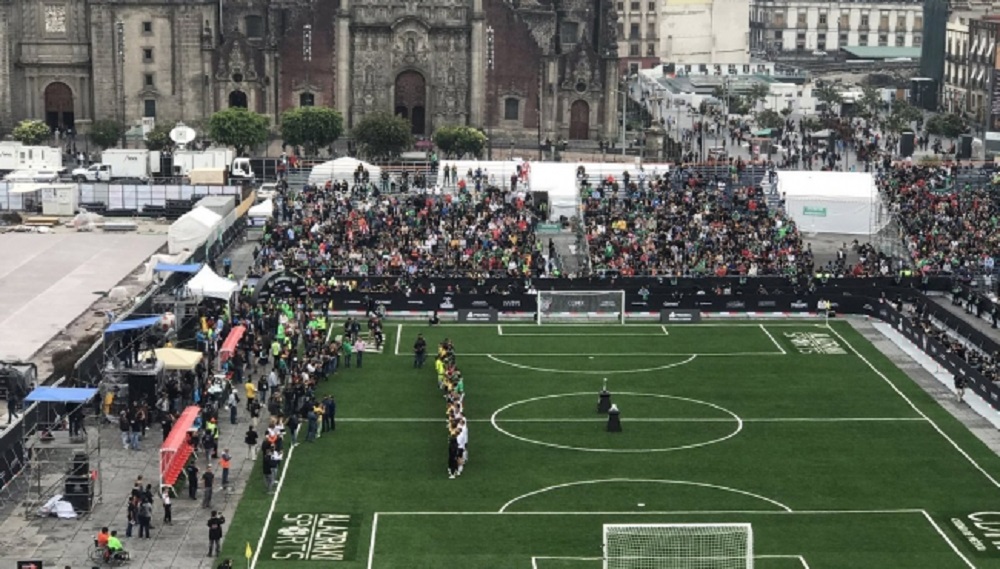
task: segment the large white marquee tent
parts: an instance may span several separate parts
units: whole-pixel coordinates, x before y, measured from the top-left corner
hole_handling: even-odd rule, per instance
[[[354,177],[354,173],[358,167],[360,165],[369,172],[369,178],[371,182],[377,182],[381,175],[381,168],[366,162],[349,157],[341,157],[315,166],[310,172],[309,179],[309,183],[315,185],[320,185],[324,184],[328,181],[334,181],[334,182],[345,181],[353,182]]]
[[[223,218],[215,212],[203,206],[198,206],[182,216],[168,228],[168,250],[170,254],[176,254],[185,251],[192,251],[205,243],[222,224]]]
[[[874,179],[870,173],[853,172],[803,171],[780,171],[777,177],[777,189],[784,199],[786,211],[804,233],[868,234],[878,232],[889,219],[882,205]]]

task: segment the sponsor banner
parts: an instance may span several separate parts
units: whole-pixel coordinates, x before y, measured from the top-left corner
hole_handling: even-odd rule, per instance
[[[330,294],[334,310],[367,310],[370,304],[382,306],[387,314],[399,311],[440,311],[452,312],[467,309],[480,311],[489,309],[514,312],[534,312],[536,305],[536,295],[477,295],[450,293],[442,294],[420,294],[414,293],[408,296],[401,293],[397,294],[375,293],[368,294],[335,292]]]
[[[319,561],[328,565],[355,560],[361,516],[350,514],[320,513],[305,513],[293,514],[287,513],[275,520],[276,528],[272,540],[264,547],[270,547],[269,551],[264,549],[269,559],[284,561]]]
[[[458,312],[458,323],[499,323],[499,314],[497,310],[493,309],[460,309]]]
[[[689,309],[666,309],[660,311],[660,319],[661,323],[675,324],[696,323],[701,321],[701,311]]]

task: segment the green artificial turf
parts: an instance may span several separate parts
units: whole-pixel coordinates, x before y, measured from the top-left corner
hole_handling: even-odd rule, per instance
[[[1000,459],[845,323],[747,323],[732,324],[563,326],[559,325],[449,326],[389,325],[385,354],[366,354],[364,368],[342,370],[321,386],[338,397],[337,431],[295,448],[270,519],[272,496],[264,494],[259,462],[224,541],[223,556],[243,559],[247,541],[257,554],[256,567],[272,569],[290,566],[368,568],[375,516],[373,568],[532,568],[559,569],[600,567],[603,523],[752,523],[758,569],[919,569],[1000,568],[1000,557],[984,529],[973,527],[968,515],[1000,510]],[[420,331],[432,346],[447,336],[454,341],[466,388],[466,414],[470,421],[469,464],[460,479],[448,480],[445,405],[437,386],[431,358],[420,371],[412,367],[411,345]],[[623,433],[608,433],[595,405],[605,377],[622,416]],[[957,530],[952,518],[960,519],[987,548],[980,552]]]

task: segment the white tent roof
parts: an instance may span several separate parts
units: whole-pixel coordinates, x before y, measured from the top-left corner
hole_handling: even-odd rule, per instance
[[[168,249],[170,254],[175,254],[185,250],[192,251],[206,242],[216,228],[222,221],[222,217],[210,209],[199,206],[182,216],[169,227],[168,234]]]
[[[778,190],[787,198],[822,198],[828,201],[866,201],[877,199],[878,195],[873,176],[869,173],[857,172],[797,171],[780,171],[778,175]]]
[[[376,181],[381,175],[381,170],[379,167],[363,161],[348,157],[343,157],[337,159],[325,162],[313,168],[310,173],[309,178],[309,184],[323,184],[330,180],[335,181],[345,180],[352,181],[355,170],[360,165],[369,172],[369,180]]]
[[[253,206],[248,211],[248,216],[252,218],[268,218],[273,217],[274,204],[272,199],[268,199]]]
[[[206,265],[202,267],[197,274],[188,281],[185,285],[193,296],[216,298],[224,300],[228,300],[233,293],[238,289],[238,283],[219,276]]]

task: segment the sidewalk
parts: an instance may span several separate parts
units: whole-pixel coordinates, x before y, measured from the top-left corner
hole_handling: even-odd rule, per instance
[[[127,567],[158,569],[171,567],[189,569],[214,569],[222,559],[207,557],[208,545],[207,520],[212,509],[219,510],[229,522],[232,518],[255,463],[248,461],[243,437],[250,417],[241,404],[238,425],[230,425],[227,412],[220,416],[219,450],[228,448],[233,456],[230,472],[230,492],[221,491],[221,473],[217,460],[211,463],[216,475],[216,488],[211,509],[201,509],[201,489],[198,500],[188,499],[186,489],[173,499],[172,525],[164,525],[162,503],[158,497],[154,501],[152,539],[139,539],[137,526],[131,538],[125,538],[126,518],[126,500],[137,477],[142,474],[143,482],[158,487],[159,447],[162,441],[162,432],[157,422],[148,432],[139,451],[123,450],[117,424],[98,426],[89,418],[86,428],[100,437],[101,461],[99,474],[103,492],[102,498],[85,517],[68,520],[53,518],[25,518],[23,507],[4,510],[0,528],[0,567],[14,567],[17,560],[42,560],[46,567],[88,568],[99,565],[88,560],[88,552],[99,529],[104,525],[117,532],[132,560]],[[236,275],[245,273],[249,265],[254,243],[239,244],[222,256],[231,258]],[[202,473],[205,469],[206,458],[200,455],[198,465]],[[234,559],[237,567],[244,560]]]

